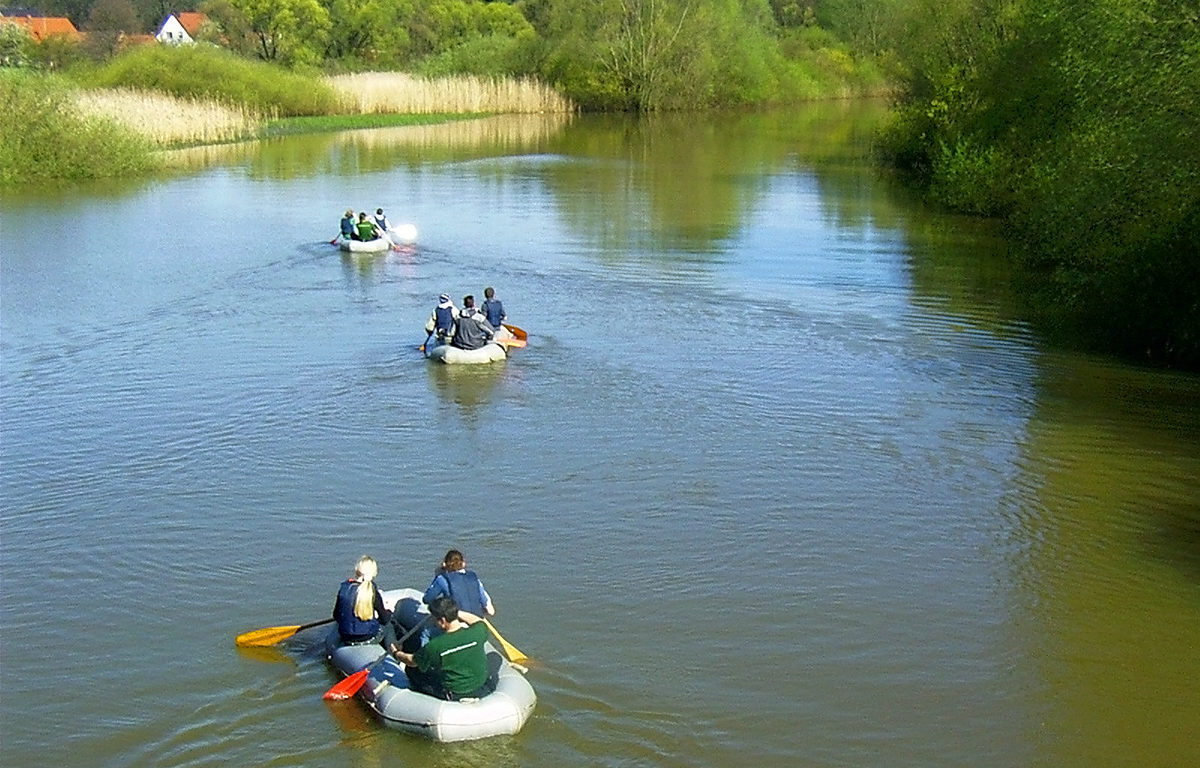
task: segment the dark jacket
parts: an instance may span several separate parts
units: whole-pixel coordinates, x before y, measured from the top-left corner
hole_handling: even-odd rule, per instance
[[[457,320],[455,331],[451,344],[456,347],[466,350],[478,349],[486,345],[494,336],[494,332],[483,315],[476,311],[469,314],[464,311]]]
[[[359,619],[354,612],[354,604],[360,582],[353,580],[347,580],[340,585],[332,616],[337,620],[339,633],[344,641],[351,642],[369,640],[375,637],[381,629],[381,622],[387,622],[390,618],[391,612],[386,609],[379,588],[375,587],[374,611],[377,618],[366,620]]]
[[[463,572],[454,571],[440,573],[433,581],[424,594],[423,599],[426,605],[439,596],[447,595],[454,599],[460,608],[481,617],[487,615],[483,602],[483,590],[480,580],[474,571],[467,570]]]

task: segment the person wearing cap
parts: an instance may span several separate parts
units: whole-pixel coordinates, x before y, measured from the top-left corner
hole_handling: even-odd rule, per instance
[[[454,332],[454,327],[458,314],[458,310],[453,304],[448,294],[442,293],[439,297],[439,303],[434,309],[425,326],[427,333],[431,337],[436,334],[439,344],[448,343]]]
[[[474,295],[465,295],[463,299],[463,306],[455,323],[454,331],[450,344],[455,347],[466,350],[472,350],[481,348],[495,339],[495,332],[487,320],[486,316],[475,307]]]
[[[482,310],[493,329],[498,331],[506,318],[502,302],[495,298],[495,289],[489,286],[485,288],[484,293],[485,299],[482,306]]]
[[[355,227],[354,210],[347,210],[340,223],[340,237],[347,240],[354,240]]]

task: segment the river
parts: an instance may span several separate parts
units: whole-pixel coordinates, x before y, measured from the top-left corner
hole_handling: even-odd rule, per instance
[[[1018,315],[1000,241],[986,224],[929,210],[881,177],[867,156],[878,105],[832,104],[767,115],[495,118],[440,126],[327,134],[179,153],[189,170],[151,181],[7,193],[0,202],[0,754],[5,765],[112,766],[963,766],[1198,765],[1200,752],[1200,377],[1143,369],[1046,346]],[[383,587],[424,587],[447,548],[461,548],[497,602],[496,627],[528,656],[539,707],[519,735],[441,746],[381,728],[359,702],[325,703],[319,695],[337,679],[321,657],[322,630],[306,631],[272,650],[236,649],[233,637],[252,629],[322,620],[359,554],[376,556]],[[490,284],[530,343],[505,362],[485,368],[432,365],[422,357],[423,325],[440,293],[479,295]],[[419,228],[415,246],[376,255],[346,255],[329,244],[342,211],[376,209]]]

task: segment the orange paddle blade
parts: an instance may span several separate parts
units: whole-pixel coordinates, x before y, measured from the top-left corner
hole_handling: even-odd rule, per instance
[[[503,324],[503,327],[507,329],[518,339],[523,340],[527,340],[528,335],[526,331],[517,326],[509,324]]]
[[[527,341],[520,339],[513,338],[511,339],[494,339],[495,343],[514,348],[522,348],[527,346]]]
[[[369,668],[365,668],[349,676],[330,688],[322,697],[326,700],[342,700],[350,698],[356,694],[366,681],[369,674]]]

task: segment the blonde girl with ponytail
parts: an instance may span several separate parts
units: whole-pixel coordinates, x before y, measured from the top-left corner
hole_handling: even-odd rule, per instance
[[[364,554],[356,563],[353,577],[341,583],[333,613],[343,643],[352,644],[375,642],[381,638],[383,626],[391,619],[391,611],[387,610],[375,581],[378,571],[378,565],[374,558]]]

